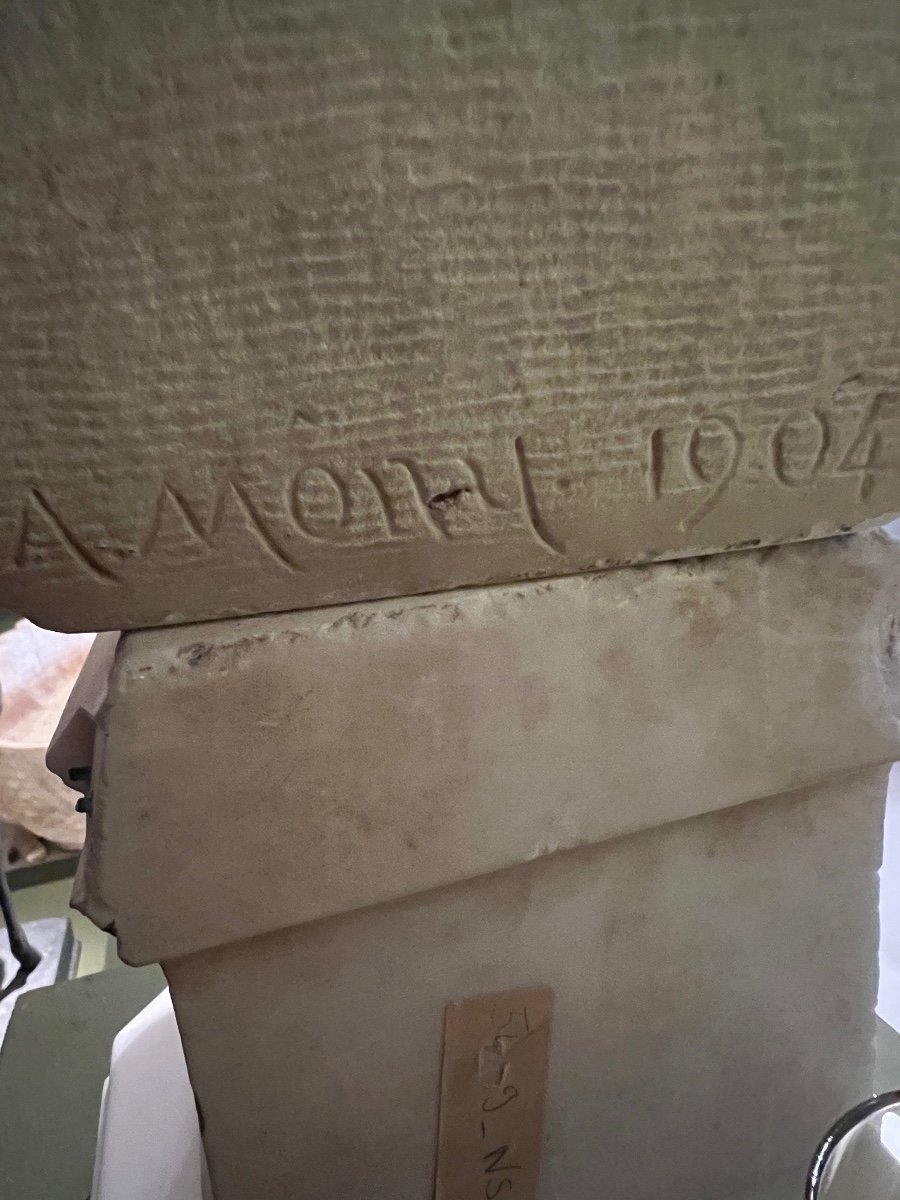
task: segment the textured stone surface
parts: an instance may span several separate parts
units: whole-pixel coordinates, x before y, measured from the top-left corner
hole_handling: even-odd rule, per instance
[[[433,1181],[444,1005],[453,998],[539,983],[556,989],[540,1200],[725,1200],[757,1190],[767,1200],[803,1196],[803,1171],[819,1138],[834,1116],[870,1090],[877,959],[877,873],[887,771],[878,768],[780,797],[561,854],[426,895],[227,946],[165,964],[201,1110],[216,1200],[423,1200]],[[786,1173],[794,1188],[768,1186]]]
[[[275,610],[601,567],[613,563],[817,535],[900,509],[900,406],[897,353],[897,18],[894,0],[724,0],[570,3],[559,0],[354,0],[202,5],[173,0],[49,0],[38,8],[19,0],[4,6],[1,30],[0,364],[4,434],[0,450],[0,601],[54,628],[115,628]]]
[[[896,624],[900,606],[900,545],[875,534],[515,586],[463,590],[434,598],[362,605],[127,634],[121,639],[104,703],[93,775],[94,803],[77,902],[101,927],[116,924],[122,957],[140,964],[454,882],[568,848],[795,788],[825,777],[898,757],[900,738]]]

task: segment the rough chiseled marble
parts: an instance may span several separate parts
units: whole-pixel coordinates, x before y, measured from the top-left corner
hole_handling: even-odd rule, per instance
[[[614,0],[575,4],[560,0],[250,0],[239,5],[91,0],[44,0],[36,17],[26,3],[5,5],[0,36],[3,190],[0,200],[0,602],[54,628],[127,628],[402,595],[823,535],[900,509],[900,364],[898,358],[897,20],[893,0],[829,3],[825,17],[819,0]]]

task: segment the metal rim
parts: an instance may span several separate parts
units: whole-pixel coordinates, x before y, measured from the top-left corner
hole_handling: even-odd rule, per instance
[[[854,1107],[837,1119],[822,1139],[812,1159],[807,1178],[804,1200],[819,1200],[821,1187],[830,1159],[840,1143],[864,1121],[880,1112],[900,1103],[900,1090],[870,1097]]]

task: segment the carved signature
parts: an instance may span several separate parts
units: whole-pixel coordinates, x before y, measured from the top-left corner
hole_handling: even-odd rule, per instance
[[[162,480],[138,544],[125,552],[132,561],[150,558],[174,514],[192,540],[211,552],[237,524],[245,529],[264,555],[290,573],[308,570],[302,547],[369,548],[428,537],[442,544],[480,535],[503,524],[527,532],[543,553],[565,559],[568,547],[541,505],[524,437],[512,438],[503,492],[493,487],[477,457],[465,456],[452,460],[455,486],[434,493],[429,464],[410,454],[391,455],[372,463],[350,468],[323,461],[302,465],[285,482],[278,510],[266,510],[250,484],[226,471],[202,503],[192,499],[169,476]],[[738,477],[754,482],[761,470],[778,489],[804,489],[823,479],[856,478],[858,501],[866,501],[881,474],[900,475],[900,391],[881,391],[868,399],[848,432],[847,415],[806,409],[781,416],[764,436],[760,458],[759,431],[754,431],[754,456],[749,453],[750,438],[736,417],[720,412],[653,427],[646,437],[641,468],[647,502],[654,503],[672,495],[696,496],[696,503],[681,520],[681,531],[689,531],[713,511]],[[39,547],[50,538],[99,584],[117,584],[126,568],[109,562],[108,548],[90,542],[42,486],[34,486],[26,493],[5,565],[22,571],[42,562]],[[372,513],[382,532],[373,536]]]
[[[423,533],[446,543],[462,535],[455,533],[448,516],[456,501],[471,496],[483,511],[503,514],[526,529],[545,552],[562,557],[567,552],[564,543],[551,532],[539,505],[523,437],[513,440],[512,460],[518,495],[508,502],[492,494],[478,460],[468,457],[455,461],[466,482],[457,488],[433,495],[422,464],[412,456],[391,456],[374,466],[358,467],[348,472],[323,462],[301,467],[287,482],[282,516],[293,530],[309,543],[337,546],[359,544],[362,516],[354,499],[354,486],[361,483],[366,487],[383,524],[385,542],[397,541],[410,535],[401,522],[401,507],[411,502]],[[307,563],[296,555],[274,531],[278,524],[265,514],[247,485],[228,473],[219,481],[204,511],[168,478],[164,479],[155,498],[151,515],[134,557],[147,559],[158,544],[168,510],[178,515],[192,538],[209,551],[215,548],[221,536],[236,519],[241,521],[262,552],[289,572],[305,572]],[[34,523],[42,522],[79,565],[99,583],[117,583],[122,573],[105,563],[42,489],[33,487],[25,498],[9,561],[15,568],[27,568],[33,560],[32,540]],[[304,486],[313,480],[331,494],[330,516],[315,518],[304,498]]]

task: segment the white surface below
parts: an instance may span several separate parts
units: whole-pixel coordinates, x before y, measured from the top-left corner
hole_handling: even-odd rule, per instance
[[[196,1110],[170,996],[166,989],[116,1036],[112,1051],[110,1073],[103,1092],[91,1200],[211,1200]]]

